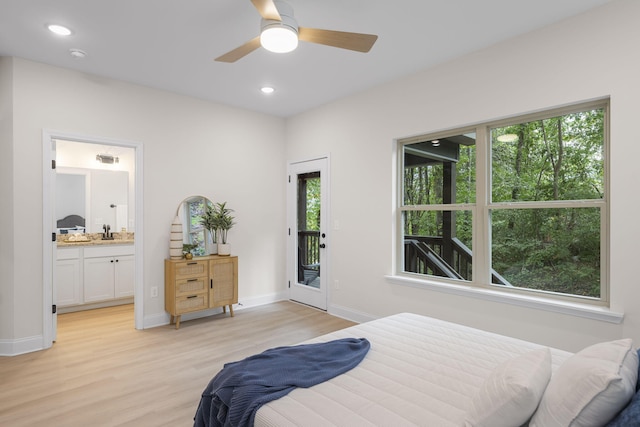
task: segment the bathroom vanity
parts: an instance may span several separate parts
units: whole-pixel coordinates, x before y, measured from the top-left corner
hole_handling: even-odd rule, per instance
[[[60,313],[117,305],[133,303],[134,285],[134,250],[133,239],[105,240],[96,239],[85,242],[58,242],[57,251],[56,274],[56,284],[57,306]]]

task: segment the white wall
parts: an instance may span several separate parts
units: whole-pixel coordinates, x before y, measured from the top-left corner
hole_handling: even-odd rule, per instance
[[[169,229],[178,204],[188,195],[201,194],[215,201],[225,201],[236,211],[237,225],[229,233],[233,253],[239,256],[239,298],[241,302],[270,297],[284,291],[285,197],[284,120],[165,92],[15,58],[2,60],[0,85],[5,89],[7,79],[13,83],[13,100],[2,95],[2,105],[13,102],[13,135],[8,139],[4,131],[0,136],[4,156],[13,160],[2,171],[1,198],[20,215],[1,212],[4,230],[21,230],[21,238],[11,242],[2,235],[2,287],[0,340],[28,340],[42,335],[42,236],[42,129],[48,129],[66,133],[142,143],[144,147],[144,319],[165,315],[162,293],[158,298],[150,298],[150,286],[164,287],[164,259],[168,257]],[[8,180],[14,186],[6,185],[5,176],[14,166]],[[12,254],[22,254],[12,260]]]
[[[331,223],[338,219],[341,229],[332,231],[331,270],[329,283],[339,280],[340,290],[330,289],[330,311],[361,316],[377,317],[403,311],[413,311],[575,351],[597,341],[630,336],[640,345],[640,288],[638,279],[636,246],[640,240],[639,202],[634,189],[640,156],[640,135],[637,130],[638,103],[640,99],[640,57],[637,53],[637,43],[640,38],[640,1],[618,1],[573,19],[509,41],[409,77],[330,104],[288,120],[286,137],[288,162],[331,152]],[[392,284],[382,277],[392,272],[393,139],[435,131],[605,96],[611,96],[611,309],[625,313],[624,322],[620,325]]]

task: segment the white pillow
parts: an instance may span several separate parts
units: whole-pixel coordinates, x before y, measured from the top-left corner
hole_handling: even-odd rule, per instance
[[[548,348],[541,348],[516,357],[505,362],[496,368],[485,381],[472,400],[472,404],[465,417],[465,427],[510,427],[522,425],[532,416],[538,405],[551,376],[551,356]]]
[[[588,347],[572,356],[563,363],[554,374],[549,383],[540,404],[530,423],[531,427],[578,426],[603,426],[614,417],[629,401],[634,394],[638,373],[638,356],[630,338],[616,341],[601,343]]]

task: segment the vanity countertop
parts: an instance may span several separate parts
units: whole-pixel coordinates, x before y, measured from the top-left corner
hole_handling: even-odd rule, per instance
[[[113,239],[107,240],[102,240],[103,233],[67,234],[57,234],[56,238],[57,240],[57,247],[69,247],[88,246],[123,245],[130,245],[134,243],[134,232],[113,232]]]
[[[57,247],[76,246],[92,246],[111,245],[115,245],[122,244],[120,245],[130,244],[134,244],[134,239],[120,239],[108,240],[94,239],[96,240],[80,241],[57,241]]]

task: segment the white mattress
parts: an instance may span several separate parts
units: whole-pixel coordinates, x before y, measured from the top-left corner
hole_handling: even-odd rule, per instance
[[[255,420],[255,426],[383,426],[461,426],[470,400],[488,375],[501,362],[542,346],[535,344],[419,315],[404,313],[361,324],[316,338],[307,342],[320,342],[349,337],[365,337],[371,342],[371,348],[364,360],[354,369],[329,381],[307,389],[299,388],[282,398],[265,405],[258,410]],[[553,371],[572,354],[556,349],[551,348]]]

